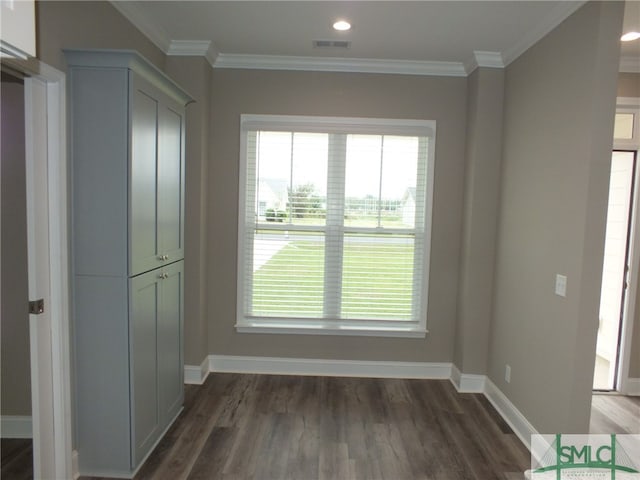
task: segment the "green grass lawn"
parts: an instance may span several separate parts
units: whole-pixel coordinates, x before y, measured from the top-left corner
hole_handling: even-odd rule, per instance
[[[362,318],[411,320],[413,253],[412,244],[357,242],[346,242],[344,249],[342,296],[342,318]],[[323,312],[324,278],[324,244],[312,241],[295,240],[285,246],[254,274],[253,305],[253,315],[296,317],[321,317]]]

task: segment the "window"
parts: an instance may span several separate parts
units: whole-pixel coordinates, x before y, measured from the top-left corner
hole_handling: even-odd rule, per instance
[[[405,336],[425,336],[435,131],[435,121],[314,117],[243,115],[241,119],[241,160],[238,277],[238,331]]]

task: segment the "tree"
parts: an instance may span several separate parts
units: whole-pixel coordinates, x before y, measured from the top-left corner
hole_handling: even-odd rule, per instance
[[[303,218],[307,216],[311,216],[319,213],[321,209],[321,200],[319,196],[315,195],[315,187],[311,182],[303,185],[298,185],[297,187],[288,189],[288,208],[290,208],[292,213],[292,218]]]

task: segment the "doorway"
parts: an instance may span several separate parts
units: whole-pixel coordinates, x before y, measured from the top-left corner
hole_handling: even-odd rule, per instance
[[[629,281],[631,229],[633,214],[633,203],[637,151],[613,150],[612,157],[603,268],[598,330],[593,385],[594,391],[615,391],[619,389],[618,381],[620,365],[620,351],[627,293]]]
[[[9,478],[31,466],[31,433],[31,390],[29,320],[25,301],[28,296],[27,259],[26,189],[25,120],[25,98],[24,79],[19,75],[2,71],[0,93],[1,128],[0,139],[0,192],[1,227],[0,294],[2,299],[0,313],[1,347],[1,391],[2,475]]]
[[[68,251],[67,228],[67,187],[65,74],[35,59],[24,61],[2,57],[1,72],[12,72],[13,76],[22,80],[22,115],[3,118],[3,130],[21,123],[24,139],[17,143],[23,146],[21,154],[23,175],[20,181],[25,199],[17,200],[22,194],[7,198],[2,191],[2,206],[14,204],[22,209],[22,225],[26,224],[26,236],[15,243],[27,252],[26,273],[23,261],[20,269],[26,275],[28,289],[16,294],[16,301],[20,303],[20,317],[28,327],[28,348],[24,348],[29,358],[26,367],[30,372],[30,415],[8,415],[9,420],[28,437],[32,437],[33,478],[73,478],[72,462],[70,380]],[[28,300],[42,300],[33,311],[28,311]],[[4,307],[5,282],[13,281],[2,278],[2,297]],[[26,365],[9,364],[9,368],[20,369]],[[7,257],[3,244],[3,268]],[[3,134],[3,176],[4,172],[4,143],[6,139]],[[2,243],[5,232],[2,224]],[[6,186],[3,177],[2,190]]]

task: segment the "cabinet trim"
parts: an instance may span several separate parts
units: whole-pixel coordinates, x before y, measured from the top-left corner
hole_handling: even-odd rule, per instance
[[[188,94],[176,83],[161,70],[137,52],[132,50],[90,49],[63,49],[69,67],[118,68],[127,68],[139,74],[156,87],[175,100],[185,105],[195,101],[192,96]]]

